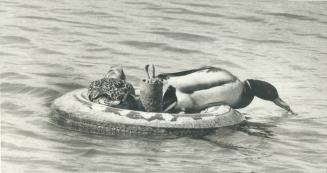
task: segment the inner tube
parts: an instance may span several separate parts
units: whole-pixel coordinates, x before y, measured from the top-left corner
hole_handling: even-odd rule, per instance
[[[180,135],[186,136],[187,135],[195,136],[208,134],[211,131],[221,127],[234,126],[245,120],[242,114],[228,106],[221,106],[218,111],[206,113],[190,114],[175,114],[137,111],[112,107],[91,102],[87,96],[87,89],[83,88],[72,91],[56,99],[51,106],[52,110],[52,118],[59,124],[64,127],[74,130],[93,134],[104,135],[122,135],[145,136]]]

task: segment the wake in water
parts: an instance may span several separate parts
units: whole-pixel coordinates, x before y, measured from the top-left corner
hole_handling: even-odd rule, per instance
[[[235,150],[244,149],[250,149],[251,144],[252,145],[256,145],[255,143],[265,139],[273,138],[274,135],[272,130],[270,129],[276,127],[276,126],[271,124],[265,123],[253,122],[246,120],[244,121],[238,125],[232,127],[226,128],[221,128],[216,130],[210,134],[207,135],[199,138],[200,139],[204,140],[221,147]]]

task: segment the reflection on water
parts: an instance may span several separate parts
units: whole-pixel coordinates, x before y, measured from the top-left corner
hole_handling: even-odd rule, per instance
[[[0,0],[0,13],[2,17],[0,21],[1,91],[1,155],[3,172],[68,172],[72,171],[93,172],[99,171],[114,172],[248,172],[326,172],[327,152],[327,120],[326,116],[327,97],[326,69],[327,21],[327,4],[323,2],[298,2],[292,1],[270,2],[229,2],[168,0],[163,2],[146,0],[138,1],[127,0],[111,1],[83,1],[79,0],[47,1],[34,0],[30,1]],[[110,66],[123,64],[128,78],[135,86],[144,77],[143,66],[148,63],[155,63],[160,72],[168,72],[210,65],[226,68],[242,79],[253,78],[270,81],[279,89],[280,94],[299,115],[289,115],[272,104],[264,101],[255,99],[252,105],[242,110],[250,120],[236,129],[221,129],[201,139],[187,138],[164,139],[108,137],[89,135],[63,129],[52,123],[49,117],[51,102],[68,91],[88,86],[89,82],[103,76]]]

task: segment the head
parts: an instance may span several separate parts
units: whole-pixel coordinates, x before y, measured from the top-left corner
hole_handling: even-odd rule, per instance
[[[272,101],[273,102],[280,107],[290,112],[292,112],[289,105],[280,98],[276,88],[271,84],[267,82],[259,80],[248,79],[250,80],[246,80],[246,84],[248,85],[251,90],[251,92],[253,95],[258,97],[264,100]]]
[[[117,79],[126,80],[126,77],[123,70],[122,66],[112,66],[114,67],[110,67],[110,68],[106,75],[104,76],[107,78],[113,78]]]

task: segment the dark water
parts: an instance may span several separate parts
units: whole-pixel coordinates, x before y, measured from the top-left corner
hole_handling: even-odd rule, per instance
[[[327,2],[270,1],[245,1],[232,2],[224,1],[195,1],[177,0],[157,1],[143,0],[139,1],[125,0],[114,1],[102,0],[21,1],[17,0],[0,0],[1,118],[1,172],[98,172],[276,172],[327,172],[327,81]],[[242,79],[253,78],[269,81],[277,87],[282,98],[287,101],[298,115],[289,115],[271,103],[256,99],[249,107],[239,110],[248,116],[250,122],[259,122],[258,126],[246,127],[251,133],[222,129],[215,135],[206,136],[206,140],[187,138],[169,139],[125,138],[94,136],[66,130],[51,123],[49,116],[51,102],[68,91],[88,86],[89,82],[103,76],[110,66],[122,64],[129,80],[135,85],[145,76],[143,68],[146,63],[156,63],[160,72],[166,72],[189,69],[206,65],[211,65],[228,69]],[[253,134],[270,132],[270,138]]]

